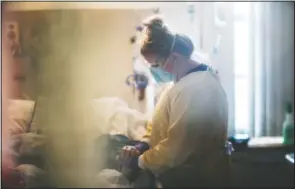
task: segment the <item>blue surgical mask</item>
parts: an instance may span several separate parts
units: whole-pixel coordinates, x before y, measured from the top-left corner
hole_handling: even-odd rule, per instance
[[[150,67],[151,74],[152,74],[157,83],[167,83],[173,81],[174,81],[174,75],[166,71],[162,68],[158,67]]]

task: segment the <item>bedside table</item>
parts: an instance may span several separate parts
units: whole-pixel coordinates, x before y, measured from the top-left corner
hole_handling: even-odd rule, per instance
[[[286,154],[294,152],[294,146],[284,146],[282,137],[260,137],[258,138],[254,138],[249,141],[248,145],[245,149],[241,151],[237,151],[232,154],[232,163],[233,183],[235,187],[253,187],[257,188],[264,187],[274,187],[283,188],[281,187],[294,188],[294,165],[290,170],[290,162],[286,160]]]

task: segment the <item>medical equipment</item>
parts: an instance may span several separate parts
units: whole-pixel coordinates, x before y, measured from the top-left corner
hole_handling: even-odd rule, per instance
[[[288,153],[290,154],[286,154],[285,157],[290,163],[294,164],[294,153]]]
[[[132,86],[133,90],[133,94],[135,93],[135,89],[137,89],[139,93],[138,100],[140,101],[144,100],[145,96],[145,90],[148,85],[148,78],[145,74],[140,72],[140,69],[137,69],[138,59],[138,53],[139,53],[137,49],[138,47],[136,46],[137,38],[138,38],[137,36],[143,29],[143,27],[141,26],[137,26],[136,29],[136,35],[132,36],[130,39],[131,46],[132,45],[134,45],[134,53],[132,61],[133,61],[133,74],[128,75],[126,79],[126,83],[128,86]]]
[[[148,85],[148,79],[144,74],[136,73],[135,71],[135,73],[128,76],[127,75],[126,83],[128,86],[132,86],[134,91],[135,87],[139,92],[138,100],[140,101],[144,100],[145,96],[145,90]]]
[[[219,49],[222,38],[222,36],[223,35],[219,34],[218,33],[216,41],[213,47],[212,54],[214,55],[218,54]]]
[[[190,15],[191,23],[195,22],[194,21],[195,13],[194,15],[195,11],[195,4],[190,2],[189,4],[188,2],[188,12]]]
[[[227,25],[226,18],[226,8],[227,8],[225,3],[223,2],[216,2],[214,5],[214,22],[216,27],[218,28],[222,28],[226,26]]]
[[[250,140],[250,138],[248,134],[236,134],[236,135],[229,137],[228,141],[231,142],[232,146],[235,150],[236,151],[240,151],[244,150],[248,147],[248,143]]]
[[[133,59],[132,58],[133,64],[133,74],[128,75],[126,79],[126,83],[128,86],[132,86],[133,91],[133,95],[135,93],[135,89],[139,91],[138,100],[140,101],[144,100],[145,96],[145,90],[147,87],[149,83],[149,79],[148,75],[151,73],[146,73],[147,67],[142,65],[144,64],[140,57],[139,49],[138,44],[138,37],[141,33],[143,31],[143,27],[141,25],[137,25],[139,26],[136,26],[136,31],[135,35],[130,38],[130,44],[134,46]],[[152,13],[156,14],[160,13],[160,9],[158,8],[154,8]]]
[[[283,143],[286,145],[294,145],[294,123],[292,105],[291,103],[287,103],[286,106],[285,119],[283,125]]]

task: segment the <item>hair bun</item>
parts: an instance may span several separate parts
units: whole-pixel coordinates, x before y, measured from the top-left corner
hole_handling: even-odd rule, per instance
[[[167,28],[164,23],[163,18],[159,17],[161,16],[156,15],[154,16],[152,16],[147,19],[143,22],[144,26],[146,26],[149,31],[153,31],[156,30],[166,32],[167,30]]]

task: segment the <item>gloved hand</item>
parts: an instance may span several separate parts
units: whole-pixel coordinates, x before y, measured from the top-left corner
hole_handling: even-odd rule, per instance
[[[140,169],[138,165],[138,157],[145,151],[149,149],[148,143],[140,142],[134,146],[125,146],[123,147],[121,152],[120,159],[122,164],[121,171],[124,176],[131,182],[133,182],[137,177],[140,171]]]
[[[140,171],[140,169],[138,165],[138,157],[136,156],[132,156],[134,157],[130,157],[122,159],[122,163],[121,170],[122,174],[131,182],[132,182],[136,179],[138,174]]]
[[[122,148],[121,157],[126,158],[132,157],[136,157],[140,155],[144,152],[149,149],[149,145],[147,143],[143,142],[137,142],[139,143],[134,146],[125,146]]]
[[[141,154],[148,150],[149,149],[149,145],[147,143],[143,142],[137,142],[139,143],[134,146],[139,152]]]

